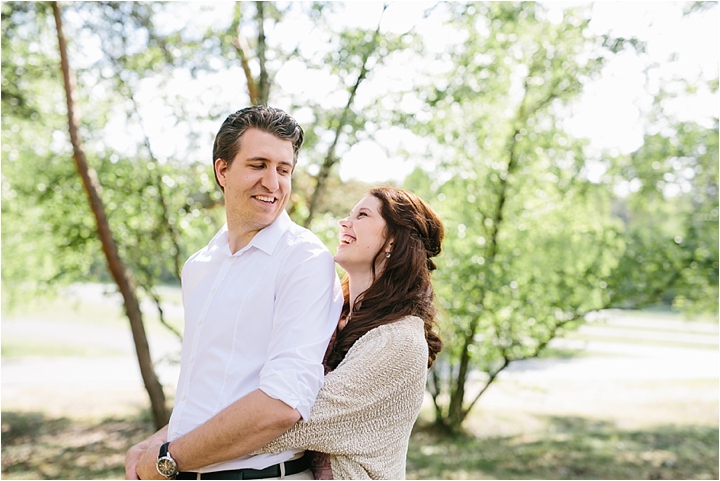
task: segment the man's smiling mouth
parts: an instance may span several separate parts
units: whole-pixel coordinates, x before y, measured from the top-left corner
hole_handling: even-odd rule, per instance
[[[255,198],[263,202],[267,203],[274,204],[277,198],[264,196],[258,195],[256,195]]]

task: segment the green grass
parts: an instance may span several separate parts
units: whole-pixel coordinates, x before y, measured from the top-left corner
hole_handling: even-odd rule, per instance
[[[628,310],[626,311],[614,309],[613,312],[616,317],[623,318],[637,318],[660,319],[667,320],[682,321],[718,324],[718,316],[709,314],[689,314],[668,308],[667,306],[657,306],[655,307],[650,307],[639,310]]]
[[[86,302],[71,298],[55,298],[53,299],[38,299],[31,304],[9,309],[3,308],[3,318],[18,319],[49,319],[61,323],[106,325],[119,325],[127,323],[122,306],[112,303],[108,299],[108,304],[97,304]]]
[[[422,416],[412,436],[408,456],[407,475],[408,479],[718,479],[718,431],[715,398],[699,398],[695,393],[717,392],[717,380],[678,381],[668,386],[666,380],[632,384],[632,389],[620,384],[596,391],[611,406],[588,414],[548,409],[576,389],[587,390],[587,385],[549,386],[524,383],[506,391],[506,396],[523,396],[527,401],[520,409],[504,406],[491,409],[480,402],[466,422],[476,434],[453,438],[442,437],[427,424],[428,416]],[[84,413],[63,414],[69,417],[53,417],[45,413],[23,411],[19,404],[17,410],[2,412],[2,479],[122,479],[125,450],[154,431],[146,411],[125,418],[95,419],[78,418]],[[128,327],[120,305],[82,302],[65,298],[33,302],[20,309],[3,314],[3,324],[35,319],[84,324]],[[43,356],[112,356],[118,352],[96,346],[62,345],[17,335],[7,335],[2,338],[2,357]],[[632,344],[704,347],[696,344],[587,336],[585,340],[605,340]],[[592,356],[596,354],[564,348],[548,348],[540,357],[566,358]],[[678,315],[671,312],[633,312],[628,314],[678,319]],[[148,332],[165,330],[152,314],[146,320]],[[616,397],[623,393],[627,396],[642,394],[640,401],[625,404]],[[106,412],[137,412],[131,407],[124,411],[112,410]],[[674,396],[665,396],[666,389],[673,389]],[[577,332],[566,337],[578,339]]]
[[[717,342],[700,343],[666,340],[646,339],[630,338],[614,336],[606,336],[595,334],[583,334],[576,332],[570,332],[562,337],[566,339],[588,341],[605,342],[617,344],[626,344],[648,346],[660,346],[684,348],[697,349],[704,349],[717,350],[718,346]]]
[[[626,430],[604,421],[591,421],[583,418],[553,416],[543,418],[545,431],[514,436],[466,437],[447,438],[437,434],[428,425],[418,425],[412,434],[408,456],[407,479],[718,479],[718,428],[709,426],[672,425]],[[95,421],[63,418],[51,419],[40,413],[2,412],[2,479],[123,479],[124,451],[154,431],[145,413],[136,419],[106,419]]]
[[[40,413],[2,412],[2,479],[124,479],[124,456],[127,449],[147,436],[151,430],[151,423],[145,421],[118,419],[107,419],[96,422],[72,420],[67,418],[51,419]]]
[[[120,355],[124,355],[124,351],[92,346],[73,345],[53,343],[45,341],[33,340],[25,338],[3,337],[1,352],[3,358],[40,356],[49,357],[106,357]]]
[[[76,325],[89,324],[103,326],[117,326],[129,328],[129,323],[122,305],[114,301],[103,302],[104,297],[98,302],[90,302],[80,299],[70,297],[37,298],[31,302],[11,308],[4,304],[2,308],[3,322],[20,322],[24,320],[49,320],[60,323],[68,323]],[[159,321],[157,312],[154,308],[148,312],[143,313],[146,330],[150,332],[164,331],[169,332]],[[166,321],[176,328],[182,330],[182,319],[170,317],[165,313]],[[180,295],[169,289],[167,296],[163,294],[163,300],[179,302],[176,298]]]
[[[587,324],[587,325],[597,329],[607,328],[615,330],[619,330],[628,332],[639,331],[677,335],[675,334],[691,334],[699,336],[705,336],[712,337],[715,335],[711,332],[697,331],[683,331],[676,329],[652,326],[646,326],[642,324],[638,325],[630,325],[617,323],[611,323],[595,322]],[[690,324],[700,324],[690,321],[684,321]],[[642,322],[646,322],[644,319]]]
[[[448,439],[437,434],[429,426],[417,426],[413,434],[408,457],[408,479],[718,479],[718,427],[666,425],[636,430],[621,430],[612,423],[573,417],[546,417],[547,430],[543,433],[481,438],[465,436]]]
[[[547,358],[556,359],[563,359],[580,358],[598,356],[595,354],[580,350],[568,348],[563,348],[547,347],[541,351],[537,357],[543,359]]]

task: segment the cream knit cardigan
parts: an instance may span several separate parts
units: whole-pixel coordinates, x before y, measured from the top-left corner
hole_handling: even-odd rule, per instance
[[[405,479],[406,461],[410,433],[422,405],[427,373],[428,350],[423,322],[420,318],[409,316],[398,321],[373,329],[357,340],[336,369],[328,373],[307,421],[301,420],[290,430],[263,448],[261,452],[278,453],[291,448],[302,448],[330,454],[333,477],[337,479]]]

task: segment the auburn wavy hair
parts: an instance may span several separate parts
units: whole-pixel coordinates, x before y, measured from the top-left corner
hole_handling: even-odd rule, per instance
[[[380,214],[386,222],[387,242],[376,255],[372,267],[373,281],[369,288],[358,296],[352,309],[352,320],[342,329],[337,332],[335,340],[329,348],[325,360],[326,367],[331,370],[336,368],[356,341],[372,329],[401,319],[409,315],[417,316],[424,321],[425,335],[428,345],[428,368],[432,365],[437,355],[442,350],[442,342],[436,331],[434,293],[431,281],[431,271],[437,269],[432,259],[440,253],[445,230],[440,219],[424,201],[409,191],[391,187],[378,187],[368,193],[381,201]],[[349,280],[346,275],[341,283],[345,300],[341,316],[346,317],[350,311],[349,298]],[[375,272],[375,266],[385,255],[386,250],[391,250],[391,256],[386,259],[381,272]]]

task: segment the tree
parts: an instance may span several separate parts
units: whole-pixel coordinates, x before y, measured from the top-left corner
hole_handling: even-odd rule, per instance
[[[71,38],[83,38],[99,50],[78,52],[78,88],[73,92],[79,105],[92,106],[80,122],[75,114],[77,142],[81,132],[87,143],[81,149],[89,170],[95,170],[104,189],[101,222],[111,233],[117,250],[110,258],[122,260],[131,275],[122,272],[156,302],[161,323],[164,315],[156,288],[160,282],[178,283],[181,261],[202,245],[224,220],[223,210],[218,208],[220,196],[211,177],[211,162],[196,162],[191,149],[186,157],[168,157],[155,148],[155,136],[144,115],[148,108],[142,99],[146,84],[158,81],[156,86],[167,87],[173,77],[186,70],[197,75],[217,69],[217,60],[236,61],[226,50],[207,49],[207,36],[178,30],[158,29],[157,15],[175,13],[162,5],[133,2],[90,2],[69,5]],[[17,293],[24,290],[24,280],[52,287],[69,282],[91,279],[108,280],[95,217],[81,207],[83,186],[69,164],[61,161],[70,156],[61,140],[61,117],[55,113],[60,102],[60,78],[47,73],[56,71],[50,49],[37,43],[49,26],[43,12],[44,4],[25,4],[3,3],[3,85],[12,87],[3,91],[3,198],[14,202],[3,202],[3,283]],[[175,126],[202,124],[202,120],[219,115],[219,110],[211,107],[202,119],[183,111],[183,98],[173,97],[172,88],[160,88],[160,95],[173,110]],[[110,126],[119,120],[127,131],[138,132],[122,150],[112,147]],[[42,160],[44,168],[34,176],[24,175],[28,167]],[[278,56],[271,57],[275,60],[264,69],[270,72],[278,63]],[[38,270],[27,270],[28,264],[38,265]],[[35,76],[22,75],[31,67]],[[226,109],[225,98],[215,100]],[[125,297],[135,295],[120,287]],[[264,10],[274,16],[274,6]],[[269,96],[270,84],[268,78],[265,91]]]
[[[435,406],[436,424],[449,432],[461,431],[463,422],[483,394],[512,362],[540,355],[554,337],[582,322],[588,313],[611,307],[642,307],[662,302],[692,310],[717,312],[717,118],[708,126],[675,119],[662,112],[670,88],[659,91],[655,111],[647,114],[648,133],[643,146],[628,156],[604,152],[598,155],[564,131],[567,108],[589,79],[596,78],[607,58],[628,47],[642,55],[644,45],[636,40],[596,36],[587,30],[589,11],[580,9],[565,10],[562,19],[552,19],[541,4],[475,3],[455,4],[443,12],[459,39],[437,57],[432,68],[443,72],[437,76],[421,75],[427,82],[419,94],[431,111],[398,111],[398,120],[411,125],[419,137],[439,139],[429,143],[426,171],[419,169],[406,180],[406,186],[427,197],[445,220],[447,235],[436,279],[437,293],[444,317],[443,330],[446,348],[431,372],[429,387]],[[709,87],[717,91],[717,79]]]
[[[338,167],[344,155],[352,145],[362,140],[372,138],[375,132],[384,125],[392,122],[381,105],[384,95],[371,87],[377,82],[383,80],[383,69],[402,57],[418,36],[412,32],[398,34],[382,31],[382,20],[388,5],[375,4],[370,7],[377,11],[377,23],[369,27],[342,26],[336,14],[345,7],[343,3],[317,2],[309,5],[297,4],[299,10],[293,13],[304,15],[313,27],[305,42],[302,34],[297,35],[299,40],[292,50],[286,51],[284,69],[295,74],[286,81],[277,80],[278,94],[274,97],[276,102],[290,105],[289,110],[307,119],[303,124],[306,135],[303,150],[308,162],[297,176],[288,210],[297,222],[314,229],[316,219],[322,227],[327,223],[327,208],[337,201],[328,195],[328,190],[339,183]],[[299,75],[310,77],[328,87],[328,93],[318,97],[309,95],[292,80]],[[292,18],[288,11],[285,18]]]
[[[643,146],[630,154],[614,158],[605,175],[615,187],[614,210],[624,223],[628,246],[612,280],[613,296],[626,306],[639,307],[662,302],[688,314],[718,314],[718,117],[716,109],[706,117],[688,118],[685,103],[701,96],[718,95],[718,78],[671,68],[664,71],[656,63],[645,67],[646,90],[654,96],[647,113]],[[714,8],[717,16],[717,4],[710,2],[690,2],[682,8],[684,17],[700,15]],[[672,52],[663,63],[672,68],[681,58]]]
[[[718,251],[718,119],[714,118],[711,125],[702,125],[696,122],[678,120],[664,113],[661,107],[666,94],[662,91],[655,102],[654,119],[641,147],[630,155],[617,158],[608,174],[619,188],[614,201],[614,209],[625,225],[627,248],[611,280],[612,295],[620,306],[636,308],[663,302],[691,314],[718,313],[718,269],[720,265]]]
[[[439,139],[429,158],[437,159],[432,176],[418,172],[407,181],[407,186],[428,196],[445,221],[447,235],[436,281],[441,307],[447,319],[443,326],[446,350],[432,372],[429,385],[434,402],[437,424],[449,431],[457,431],[482,394],[512,362],[538,355],[554,337],[577,323],[585,314],[608,306],[607,281],[624,247],[619,224],[610,214],[608,194],[603,187],[590,182],[584,172],[583,142],[570,138],[562,129],[565,107],[581,90],[584,82],[597,75],[610,51],[587,30],[589,13],[585,10],[567,10],[562,22],[551,22],[541,4],[489,3],[453,4],[447,11],[452,26],[463,38],[442,56],[446,72],[425,90],[428,107],[434,110],[430,120],[413,124],[416,132]]]
[[[336,152],[337,146],[343,131],[351,122],[351,116],[357,117],[352,110],[358,90],[368,74],[370,66],[379,62],[378,56],[379,44],[382,38],[380,34],[380,20],[376,30],[370,34],[363,32],[348,32],[340,36],[341,54],[352,59],[348,71],[354,67],[357,71],[354,80],[349,86],[347,100],[331,128],[333,132],[332,139],[315,179],[314,189],[308,203],[308,211],[304,223],[305,227],[309,227],[317,211],[319,201],[323,194],[332,168],[339,162]],[[380,18],[388,6],[384,5]],[[357,65],[352,66],[353,60]],[[362,34],[363,40],[359,40]]]
[[[100,188],[95,171],[89,167],[83,148],[78,128],[74,103],[74,87],[68,59],[67,48],[62,26],[62,18],[60,8],[57,2],[51,2],[56,26],[67,105],[68,124],[70,137],[73,148],[73,157],[97,223],[97,229],[108,264],[109,269],[124,299],[125,310],[131,326],[142,377],[151,402],[155,425],[158,429],[167,424],[169,417],[162,387],[154,371],[153,367],[139,303],[132,278],[121,259],[107,219],[104,206],[99,193]]]
[[[2,275],[4,299],[14,300],[23,295],[29,295],[37,290],[47,291],[48,283],[59,283],[68,278],[82,275],[90,270],[94,260],[102,256],[99,243],[82,241],[92,235],[93,219],[89,210],[74,208],[87,202],[79,179],[72,163],[67,161],[71,154],[64,142],[62,161],[54,148],[53,132],[67,132],[67,120],[55,106],[63,103],[59,59],[46,54],[53,51],[57,57],[57,37],[53,27],[51,10],[43,3],[19,3],[3,2],[2,7],[2,200]],[[55,219],[65,219],[61,225],[52,224]],[[45,129],[44,135],[38,135],[39,124]]]
[[[444,37],[428,41],[414,27],[401,35],[385,31],[381,21],[386,7],[376,3],[377,24],[342,27],[336,15],[347,4],[247,2],[230,3],[80,2],[65,5],[64,19],[78,81],[76,107],[87,107],[78,127],[88,165],[95,168],[117,250],[141,292],[154,300],[163,322],[159,283],[177,284],[183,259],[202,246],[224,221],[221,194],[214,184],[208,149],[219,122],[236,106],[269,102],[299,116],[307,134],[288,209],[295,221],[308,225],[333,247],[337,218],[345,215],[367,188],[359,182],[342,183],[337,170],[349,149],[390,127],[397,133],[412,129],[415,145],[398,146],[422,153],[423,166],[405,184],[429,201],[443,217],[448,233],[435,282],[447,346],[429,380],[439,424],[456,431],[482,394],[512,362],[540,354],[555,336],[581,322],[586,313],[609,306],[637,307],[660,301],[697,310],[712,308],[717,298],[717,126],[677,120],[659,111],[650,117],[644,146],[632,155],[595,154],[566,133],[568,108],[589,80],[598,76],[605,60],[626,47],[643,48],[637,41],[593,35],[588,29],[589,9],[568,9],[559,20],[541,4],[496,2],[439,3],[425,12],[425,17],[445,20]],[[109,279],[93,214],[84,208],[83,186],[71,165],[66,122],[60,114],[63,101],[52,18],[44,3],[2,2],[2,277],[5,293],[25,291],[28,282],[45,287],[86,279]],[[311,75],[325,90],[315,98],[295,79]],[[409,68],[398,81],[388,82],[395,64]],[[702,1],[687,9],[689,16],[712,7]],[[599,178],[590,171],[600,166],[606,170]]]

